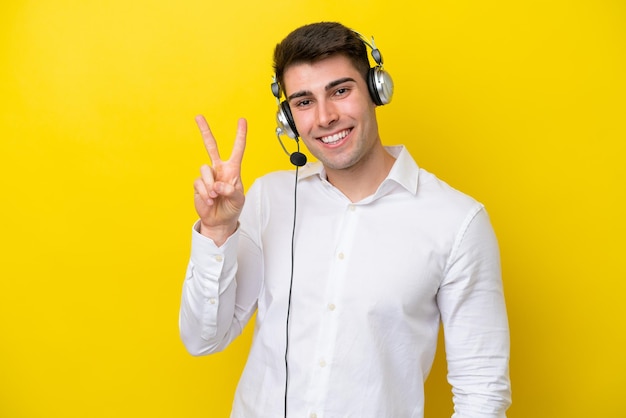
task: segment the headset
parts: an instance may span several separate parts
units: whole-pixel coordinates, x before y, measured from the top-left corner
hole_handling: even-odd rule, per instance
[[[298,176],[299,168],[305,165],[307,161],[306,155],[300,152],[299,135],[287,100],[281,100],[282,90],[274,74],[271,90],[277,102],[278,108],[276,116],[277,124],[276,132],[277,138],[283,150],[290,158],[291,163],[295,166],[295,172],[293,218],[293,224],[291,234],[291,266],[286,318],[285,355],[285,378],[284,401],[284,417],[287,418],[289,369],[288,364],[289,340],[289,328],[292,294],[294,274],[294,260],[297,204]],[[370,42],[366,41],[364,37],[357,32],[353,31],[365,45],[371,49],[371,55],[376,64],[368,70],[366,81],[370,97],[375,105],[380,106],[390,103],[393,93],[393,82],[391,77],[383,68],[383,62],[382,55],[375,45],[373,36]],[[283,133],[297,142],[297,151],[292,153],[288,152],[280,137]]]
[[[290,157],[291,162],[298,167],[303,166],[306,162],[306,156],[299,152],[299,134],[296,127],[289,104],[285,99],[281,101],[282,89],[274,74],[271,86],[272,93],[276,99],[278,106],[276,117],[277,123],[276,134],[280,144],[283,149]],[[374,43],[374,38],[369,42],[359,33],[354,31],[364,44],[371,49],[371,55],[376,64],[375,66],[369,69],[366,81],[371,99],[378,107],[387,104],[391,101],[393,94],[393,81],[390,75],[383,68],[383,59],[381,53]],[[284,134],[293,139],[298,143],[298,151],[291,154],[287,151],[279,136]]]

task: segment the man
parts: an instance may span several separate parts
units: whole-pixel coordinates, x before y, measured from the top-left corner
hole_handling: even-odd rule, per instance
[[[276,80],[286,99],[280,108],[317,162],[289,172],[275,172],[257,179],[245,197],[240,177],[246,134],[246,120],[240,120],[231,159],[222,160],[208,125],[202,116],[196,119],[213,165],[201,167],[201,177],[195,181],[195,206],[200,219],[194,226],[191,255],[182,297],[180,317],[181,336],[190,354],[201,355],[221,351],[238,335],[256,310],[255,336],[236,393],[231,417],[423,417],[424,404],[423,385],[434,359],[440,320],[444,326],[447,361],[456,417],[504,417],[511,400],[508,372],[509,336],[497,242],[484,207],[418,167],[404,146],[383,147],[378,128],[375,108],[391,98],[375,96],[366,43],[358,34],[340,24],[324,22],[297,28],[274,49]]]

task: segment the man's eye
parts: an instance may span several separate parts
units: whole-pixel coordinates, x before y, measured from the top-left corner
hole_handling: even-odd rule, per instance
[[[335,95],[337,96],[340,96],[346,94],[349,90],[348,88],[344,87],[340,88],[339,88],[335,91]]]
[[[296,107],[301,107],[308,106],[311,102],[311,101],[307,99],[305,100],[301,100],[296,103]]]

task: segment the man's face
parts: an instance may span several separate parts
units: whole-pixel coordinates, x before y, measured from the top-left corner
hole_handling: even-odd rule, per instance
[[[365,163],[373,149],[380,142],[375,114],[375,106],[370,97],[366,82],[347,57],[337,55],[312,63],[304,63],[291,66],[284,72],[284,85],[286,94],[298,132],[309,150],[327,169],[338,170],[349,169]]]

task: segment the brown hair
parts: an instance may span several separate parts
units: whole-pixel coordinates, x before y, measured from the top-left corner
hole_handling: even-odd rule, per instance
[[[333,22],[322,22],[305,25],[293,31],[280,43],[276,47],[274,51],[274,68],[276,79],[280,86],[283,86],[283,79],[285,71],[290,65],[315,62],[338,54],[346,56],[360,73],[366,81],[370,66],[368,58],[366,45],[359,34],[339,23]]]

